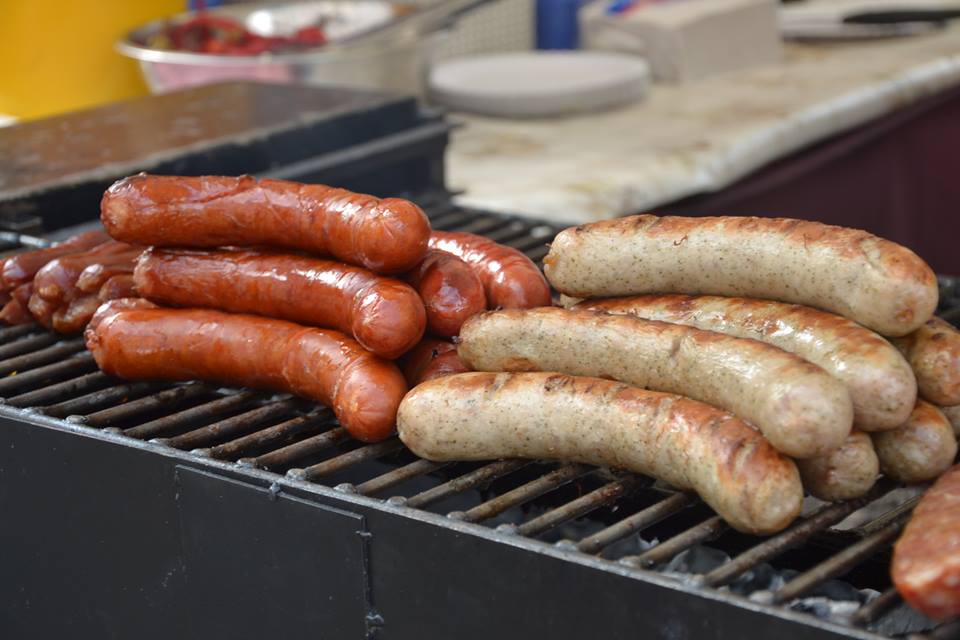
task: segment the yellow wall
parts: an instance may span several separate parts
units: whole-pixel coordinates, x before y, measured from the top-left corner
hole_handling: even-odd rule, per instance
[[[141,78],[137,62],[114,52],[114,43],[129,30],[153,19],[181,12],[186,8],[186,0],[0,0],[0,113],[25,119],[36,118],[146,94],[147,89]]]

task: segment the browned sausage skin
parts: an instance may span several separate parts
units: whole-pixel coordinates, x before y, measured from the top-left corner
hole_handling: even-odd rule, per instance
[[[101,204],[101,219],[113,238],[144,245],[195,247],[246,246],[267,245],[316,252],[381,273],[401,273],[414,267],[424,256],[430,231],[428,219],[418,206],[409,201],[393,198],[383,199],[321,185],[310,185],[278,180],[258,180],[250,176],[232,177],[205,176],[201,177],[159,176],[141,174],[120,180],[107,190]]]
[[[425,339],[404,356],[400,361],[401,368],[407,381],[411,388],[426,381],[445,376],[470,371],[460,359],[455,345],[443,340]]]
[[[77,288],[77,282],[83,272],[92,265],[123,263],[131,265],[140,251],[128,244],[110,241],[87,251],[71,253],[52,260],[38,270],[33,280],[35,295],[50,303],[58,304],[71,301],[81,293]]]
[[[944,619],[960,615],[960,464],[945,472],[922,498],[895,547],[891,568],[892,579],[898,591],[910,605],[934,619]]]
[[[869,434],[854,429],[845,442],[837,449],[819,457],[797,460],[797,466],[805,488],[814,497],[829,502],[855,499],[864,496],[875,484],[879,474],[879,462]]]
[[[450,337],[458,335],[463,322],[470,317],[486,309],[486,296],[480,279],[468,264],[451,254],[431,249],[421,263],[407,275],[407,281],[416,289],[423,301],[426,309],[427,327],[432,334],[444,337]]]
[[[178,306],[201,307],[281,318],[304,324],[336,329],[352,335],[364,347],[383,357],[396,358],[411,348],[422,338],[426,325],[426,315],[422,301],[414,289],[402,281],[377,275],[366,269],[333,261],[296,255],[255,251],[196,251],[166,250],[154,248],[143,253],[136,266],[134,280],[139,294],[156,302]]]
[[[486,292],[488,307],[495,309],[531,308],[551,305],[550,288],[543,275],[534,263],[520,251],[497,243],[488,238],[465,232],[448,232],[434,231],[430,238],[430,247],[455,255],[472,267],[480,278]]]
[[[960,331],[949,323],[934,316],[913,333],[893,341],[910,363],[916,375],[919,391],[922,397],[938,405],[949,406],[960,404]]]
[[[953,463],[958,450],[957,439],[952,426],[943,413],[936,407],[922,400],[918,400],[917,405],[907,421],[899,429],[871,434],[883,473],[899,482],[910,483],[926,482],[936,478]]]
[[[8,258],[0,263],[0,289],[9,290],[30,282],[41,268],[54,259],[69,254],[89,250],[110,240],[103,230],[95,230],[76,235],[63,242],[46,249],[25,252]]]
[[[199,379],[290,392],[318,401],[331,407],[343,426],[355,437],[364,441],[383,440],[393,431],[397,407],[406,390],[406,383],[395,365],[372,354],[339,332],[305,327],[281,320],[203,310],[174,310],[154,308],[126,308],[137,304],[120,300],[103,304],[87,331],[86,342],[100,368],[107,373],[128,379],[188,380]]]

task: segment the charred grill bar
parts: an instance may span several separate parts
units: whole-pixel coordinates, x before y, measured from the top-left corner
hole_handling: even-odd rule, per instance
[[[80,635],[138,629],[141,635],[268,632],[297,638],[310,632],[379,637],[488,637],[495,634],[537,637],[764,637],[807,638],[956,637],[957,625],[936,626],[905,608],[887,578],[889,550],[918,498],[883,481],[864,499],[833,505],[812,505],[791,529],[763,540],[734,532],[694,497],[662,488],[649,479],[578,465],[514,460],[443,464],[417,459],[395,438],[368,446],[352,440],[326,409],[296,399],[204,384],[125,383],[99,372],[78,338],[61,339],[35,326],[0,328],[0,506],[4,513],[0,544],[11,557],[0,594],[13,608],[0,627],[10,638],[29,631],[80,630]],[[541,260],[555,229],[526,221],[438,204],[429,211],[435,229],[479,232]],[[944,313],[958,310],[956,282],[942,281]],[[57,608],[70,612],[59,620],[50,617]]]

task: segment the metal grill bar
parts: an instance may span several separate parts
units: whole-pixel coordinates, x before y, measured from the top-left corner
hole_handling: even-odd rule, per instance
[[[525,503],[593,471],[592,467],[580,464],[565,464],[553,471],[499,496],[461,513],[454,513],[448,515],[469,522],[481,522],[495,516],[512,507]]]
[[[250,459],[240,459],[241,463],[260,468],[270,469],[285,466],[296,460],[322,451],[348,438],[348,434],[344,428],[338,427],[331,430],[266,454]]]
[[[484,466],[471,472],[408,498],[405,502],[406,506],[422,508],[431,503],[474,488],[490,482],[530,464],[528,460],[502,460]]]
[[[863,606],[853,613],[851,617],[851,623],[855,625],[866,625],[875,620],[902,601],[901,597],[894,587],[890,587],[876,598]]]
[[[641,484],[639,477],[629,476],[609,483],[562,506],[522,524],[518,528],[518,533],[527,536],[535,536],[570,520],[577,518],[614,501],[628,494]]]
[[[364,495],[372,495],[392,487],[406,480],[435,471],[450,463],[435,462],[420,459],[360,484],[355,488],[358,493]]]
[[[876,551],[892,542],[897,536],[904,525],[906,517],[904,516],[856,543],[846,548],[809,570],[796,577],[773,594],[773,602],[782,603],[802,596],[823,582],[841,575],[871,555]]]
[[[8,393],[17,389],[28,386],[47,383],[53,380],[94,368],[96,365],[89,353],[84,352],[71,357],[65,360],[13,375],[0,380],[0,394]]]
[[[621,562],[638,565],[645,568],[649,568],[662,563],[694,545],[717,537],[728,529],[728,525],[718,516],[714,516],[696,526],[689,529],[669,539],[647,551],[636,556],[628,556],[622,559]]]
[[[124,430],[124,435],[144,439],[153,438],[172,431],[198,420],[206,419],[232,411],[251,403],[257,398],[257,393],[250,391],[243,391],[232,395],[228,396],[188,409]]]
[[[112,423],[131,418],[139,414],[145,413],[162,408],[170,404],[182,402],[202,395],[211,391],[210,386],[197,382],[192,382],[187,384],[168,389],[155,394],[89,414],[85,418],[85,423],[92,426],[108,426]]]
[[[129,397],[142,395],[156,389],[157,384],[152,382],[137,382],[119,385],[92,392],[82,396],[44,407],[42,409],[45,414],[57,417],[63,417],[76,414],[84,414],[105,404],[121,402]]]
[[[869,499],[864,498],[856,500],[827,506],[802,522],[741,554],[731,561],[705,575],[704,581],[707,585],[717,587],[726,584],[744,572],[803,543],[815,534],[820,532],[835,524],[867,503]]]
[[[398,451],[403,448],[402,442],[394,436],[388,440],[375,444],[368,445],[303,469],[292,469],[288,471],[288,475],[300,479],[311,480],[337,472],[363,461],[372,459]]]
[[[43,330],[39,325],[33,324],[24,324],[1,328],[0,329],[0,343],[5,343],[35,331],[39,331]]]
[[[268,428],[260,430],[206,450],[205,454],[218,459],[234,459],[249,450],[263,447],[283,442],[288,442],[297,436],[311,433],[320,429],[329,423],[332,414],[326,410],[321,412],[294,418]]]
[[[617,541],[642,530],[685,508],[692,503],[694,499],[691,495],[683,493],[676,493],[650,506],[600,531],[583,539],[577,546],[578,550],[584,553],[595,554]]]
[[[34,335],[29,335],[4,344],[0,348],[0,360],[9,358],[31,352],[50,345],[58,341],[58,336],[50,332],[44,332]]]
[[[85,375],[38,389],[34,391],[21,394],[7,399],[7,403],[13,406],[23,407],[30,406],[43,406],[66,396],[70,396],[108,385],[113,379],[99,370]]]
[[[166,443],[171,447],[183,449],[192,449],[202,447],[219,438],[231,437],[244,434],[260,423],[289,414],[296,405],[295,401],[288,399],[266,405],[188,432],[169,439]]]
[[[0,376],[5,376],[15,372],[24,371],[59,360],[64,357],[69,356],[86,348],[82,339],[61,341],[51,346],[30,353],[0,361]]]

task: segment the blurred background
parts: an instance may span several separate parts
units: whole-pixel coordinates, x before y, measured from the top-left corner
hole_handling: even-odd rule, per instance
[[[0,228],[25,228],[25,219],[47,230],[58,225],[47,194],[53,186],[101,183],[117,171],[156,170],[159,159],[192,157],[198,144],[234,145],[215,162],[178,165],[184,171],[264,173],[283,164],[261,148],[254,157],[236,142],[254,129],[300,126],[319,111],[360,113],[370,91],[409,100],[420,116],[445,127],[431,165],[428,191],[441,192],[459,204],[564,224],[648,211],[689,215],[731,214],[799,217],[864,228],[909,245],[942,272],[960,274],[956,213],[960,187],[953,178],[960,133],[960,3],[941,0],[445,0],[343,0],[260,2],[0,0],[0,193]],[[342,148],[361,143],[394,149],[403,131],[380,131],[385,115],[358,125],[335,121]],[[290,159],[327,168],[302,175],[336,178],[328,148],[301,146]],[[375,192],[425,192],[420,181],[399,178],[362,184]],[[257,84],[239,92],[236,82]]]

